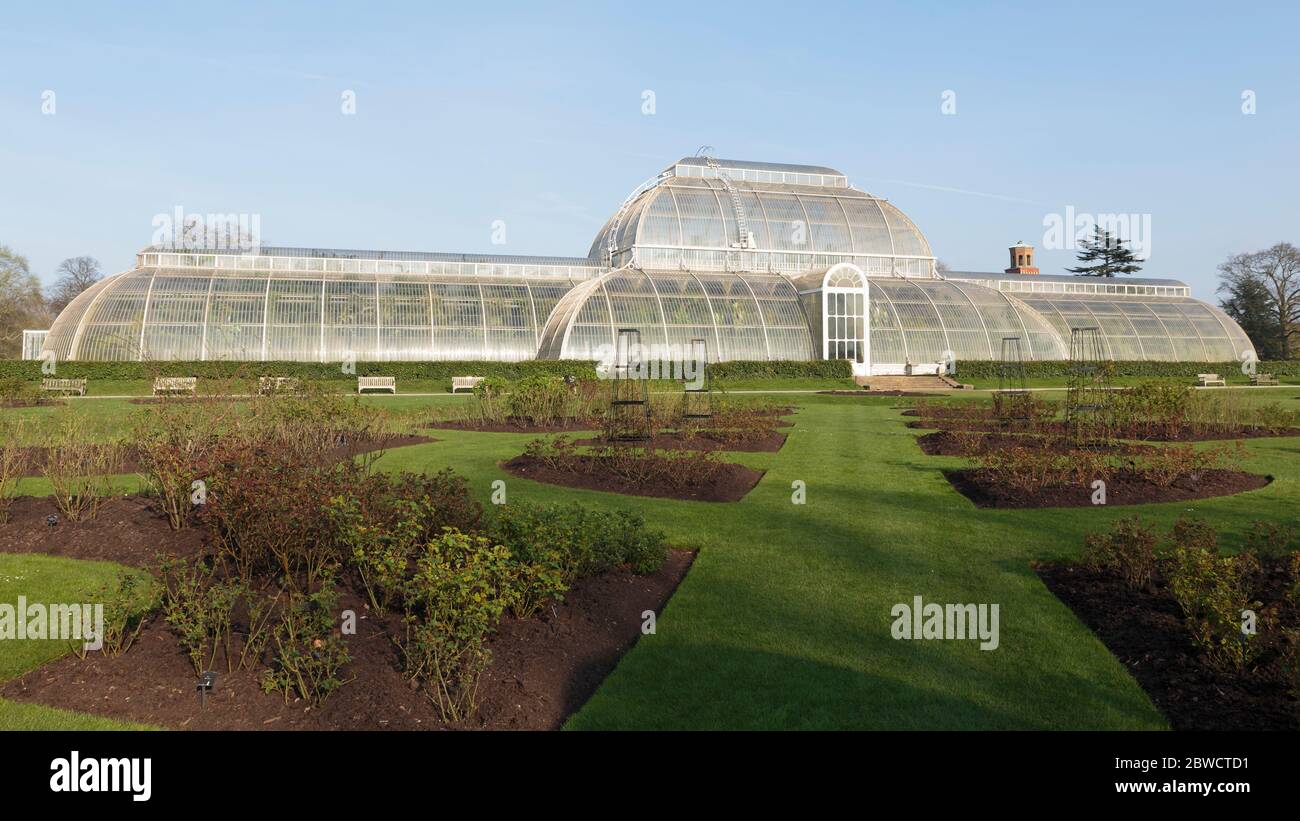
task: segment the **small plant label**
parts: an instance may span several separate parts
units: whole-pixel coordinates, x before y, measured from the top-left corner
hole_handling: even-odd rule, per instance
[[[643,635],[654,635],[656,632],[656,615],[654,610],[644,610],[641,615],[642,620],[641,631]]]
[[[802,505],[806,504],[806,483],[802,480],[793,480],[792,485],[791,504]]]
[[[356,635],[356,625],[357,619],[355,611],[350,609],[346,609],[341,612],[341,621],[340,630],[342,635]]]
[[[1241,614],[1241,631],[1243,638],[1249,636],[1253,636],[1257,634],[1257,615],[1255,611],[1251,609],[1244,609]]]
[[[507,500],[506,481],[498,479],[493,481],[492,486],[491,503],[495,505],[503,505],[507,504]]]
[[[193,505],[198,506],[206,504],[207,486],[205,480],[196,480],[191,483],[191,489],[190,500]]]

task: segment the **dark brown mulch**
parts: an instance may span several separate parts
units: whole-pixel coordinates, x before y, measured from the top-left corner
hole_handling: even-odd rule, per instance
[[[1150,590],[1134,591],[1115,572],[1068,565],[1052,564],[1034,567],[1044,584],[1085,623],[1128,670],[1176,730],[1300,730],[1300,709],[1281,666],[1286,653],[1286,630],[1264,628],[1253,641],[1261,644],[1256,662],[1246,671],[1222,670],[1211,665],[1196,647],[1184,622],[1180,608],[1160,579]],[[1282,560],[1269,564],[1261,582],[1253,588],[1254,594],[1266,607],[1277,606],[1280,622],[1295,626],[1298,615],[1288,602],[1285,591],[1291,582]]]
[[[529,455],[520,455],[499,465],[507,472],[513,475],[541,482],[569,487],[617,493],[628,495],[710,502],[735,502],[743,498],[761,479],[764,472],[733,463],[722,463],[714,478],[708,484],[689,487],[680,487],[661,481],[657,483],[631,483],[605,469],[605,462],[596,456],[579,456],[586,469],[582,472],[558,470]]]
[[[1256,427],[1246,428],[1195,429],[1189,426],[1173,432],[1155,432],[1142,429],[1118,429],[1112,432],[1113,438],[1155,442],[1191,442],[1239,439],[1300,436],[1300,428],[1275,430]],[[973,432],[1004,432],[1007,426],[994,420],[953,418],[930,421],[908,421],[905,426],[915,429],[930,429],[965,430]],[[1068,436],[1070,432],[1065,422],[1058,421],[1035,427],[1034,432],[1045,435]],[[914,412],[903,411],[901,415],[918,415]]]
[[[140,495],[107,499],[94,518],[81,522],[68,521],[59,511],[52,497],[20,497],[14,500],[9,512],[9,520],[0,527],[0,553],[39,553],[72,558],[110,561],[138,567],[152,564],[160,552],[173,556],[191,556],[202,552],[208,543],[206,531],[198,527],[174,532],[164,517],[152,509],[152,502]],[[50,514],[58,517],[58,523],[51,528],[45,521]]]
[[[526,420],[511,417],[503,422],[490,422],[478,420],[448,420],[429,422],[421,427],[428,429],[443,429],[482,432],[517,433],[544,433],[589,431],[599,429],[603,426],[603,422],[598,420],[567,420],[563,423],[547,425],[538,425]]]
[[[490,644],[495,658],[479,683],[480,715],[453,727],[443,723],[425,693],[413,687],[399,669],[399,653],[390,637],[402,634],[399,616],[370,614],[356,595],[345,596],[340,605],[357,613],[357,635],[345,637],[353,660],[342,671],[351,681],[332,694],[320,708],[313,710],[300,701],[262,692],[259,682],[262,667],[229,673],[219,661],[217,687],[200,708],[193,667],[163,620],[155,616],[129,651],[114,659],[93,653],[84,660],[68,655],[10,681],[0,691],[7,698],[177,729],[291,729],[295,730],[370,729],[556,729],[587,699],[641,635],[641,614],[646,610],[661,611],[689,568],[695,554],[672,550],[663,569],[641,577],[621,570],[578,581],[560,603],[529,620],[505,619]]]
[[[381,438],[358,444],[340,444],[326,453],[326,458],[335,462],[357,455],[411,445],[431,443],[438,440],[427,436],[411,434],[391,434]],[[26,459],[24,471],[20,475],[26,477],[43,476],[43,469],[47,463],[50,448],[39,446],[23,447]],[[116,473],[120,474],[139,473],[142,469],[138,451],[130,446],[125,446]]]
[[[662,432],[647,440],[626,442],[622,441],[610,442],[602,438],[594,438],[575,440],[574,444],[582,446],[602,446],[610,444],[621,446],[648,447],[658,449],[689,450],[699,451],[778,452],[785,443],[787,435],[774,430],[750,436],[734,441],[723,442],[713,438],[707,433],[701,433],[691,436],[687,436],[678,431]]]
[[[979,447],[978,452],[989,452],[1009,447],[1022,447],[1038,449],[1060,447],[1064,439],[1026,434],[986,433],[973,435]],[[952,432],[940,430],[917,437],[917,444],[925,454],[935,456],[970,456],[963,448],[958,436]],[[1135,454],[1151,452],[1155,447],[1133,443],[1113,442],[1087,442],[1069,446],[1102,453]]]
[[[1218,470],[1204,470],[1195,478],[1189,476],[1183,477],[1166,487],[1159,486],[1127,470],[1113,472],[1106,482],[1106,506],[1110,507],[1200,499],[1231,495],[1261,488],[1269,484],[1274,478],[1240,471]],[[974,467],[970,469],[944,471],[945,476],[955,489],[981,508],[1091,507],[1093,490],[1087,484],[1044,487],[1034,493],[1013,488],[997,480],[994,471]]]

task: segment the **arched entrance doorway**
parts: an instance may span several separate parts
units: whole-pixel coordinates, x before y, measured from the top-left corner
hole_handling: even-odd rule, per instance
[[[822,350],[824,359],[846,359],[851,362],[854,376],[865,376],[870,374],[870,334],[868,324],[868,289],[866,277],[860,268],[850,263],[840,263],[827,270],[822,282]]]

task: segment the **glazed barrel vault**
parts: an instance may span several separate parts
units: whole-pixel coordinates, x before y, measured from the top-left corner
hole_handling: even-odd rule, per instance
[[[396,361],[590,358],[622,328],[637,328],[644,343],[686,344],[703,338],[711,360],[850,359],[861,373],[923,370],[946,358],[997,360],[1004,337],[1017,337],[1025,360],[1066,359],[1071,328],[1095,327],[1111,359],[1222,362],[1254,354],[1246,334],[1218,308],[1191,297],[1189,287],[1173,279],[1112,280],[1024,273],[938,272],[930,244],[914,223],[889,201],[851,187],[834,168],[691,157],[676,162],[634,190],[599,231],[586,257],[511,256],[266,247],[253,252],[145,248],[133,268],[100,281],[63,309],[45,338],[42,352],[64,360],[193,360]]]

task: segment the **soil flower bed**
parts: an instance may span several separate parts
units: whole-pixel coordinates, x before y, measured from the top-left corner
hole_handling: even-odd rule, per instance
[[[1193,426],[1188,425],[1171,430],[1154,431],[1145,427],[1133,426],[1108,429],[1109,438],[1153,442],[1195,442],[1261,438],[1300,436],[1300,428],[1284,428],[1276,429],[1259,427]],[[940,421],[932,420],[911,421],[906,424],[908,428],[931,430],[937,428],[948,431],[965,431],[979,433],[1004,433],[1010,430],[1017,430],[1054,437],[1068,436],[1070,431],[1066,423],[1059,421],[1025,427],[1017,423],[993,419],[952,419]]]
[[[1085,547],[1085,562],[1040,564],[1034,568],[1044,584],[1086,624],[1129,671],[1176,730],[1300,730],[1300,589],[1297,585],[1300,554],[1288,553],[1283,545],[1295,536],[1256,522],[1245,552],[1230,557],[1219,554],[1214,531],[1198,520],[1182,520],[1172,529],[1173,550],[1161,552],[1156,537],[1135,518],[1117,523],[1109,534],[1089,536],[1090,545],[1104,544],[1112,560],[1100,561]],[[1245,612],[1258,615],[1249,635],[1239,632]],[[1276,541],[1271,551],[1263,542]]]
[[[395,448],[436,442],[435,438],[422,435],[393,433],[354,442],[340,442],[323,455],[327,460],[336,461]],[[22,471],[17,475],[23,477],[35,477],[42,476],[53,448],[38,446],[20,448]],[[138,449],[125,443],[118,450],[118,457],[114,467],[116,473],[126,474],[142,472],[143,467]]]
[[[1219,497],[1260,489],[1272,482],[1272,477],[1231,470],[1206,470],[1194,476],[1181,477],[1168,485],[1159,485],[1132,471],[1118,470],[1105,479],[1106,506],[1138,505]],[[1027,491],[1007,484],[995,471],[979,468],[944,471],[944,475],[956,490],[982,508],[1025,508],[1084,507],[1094,505],[1095,490],[1089,482],[1047,485]]]
[[[641,635],[641,613],[661,610],[689,569],[694,554],[672,550],[661,570],[642,576],[622,569],[577,581],[563,601],[525,620],[507,616],[488,645],[494,659],[479,681],[479,710],[474,716],[455,723],[444,722],[425,695],[398,670],[397,651],[391,638],[402,634],[401,618],[377,615],[358,597],[344,597],[339,604],[359,614],[357,634],[346,641],[352,658],[347,671],[354,680],[320,706],[263,692],[256,670],[219,671],[217,686],[202,708],[194,689],[194,673],[180,645],[161,617],[149,622],[129,652],[114,658],[65,656],[0,686],[0,697],[177,729],[210,730],[375,730],[498,729],[555,730],[582,705]],[[155,539],[168,529],[165,520],[155,520],[159,532],[150,534]]]
[[[699,501],[728,502],[740,501],[758,482],[764,473],[738,464],[721,462],[714,451],[674,451],[634,445],[626,446],[606,445],[591,452],[579,452],[574,442],[562,435],[551,441],[533,440],[525,453],[502,464],[502,468],[513,475],[563,486],[635,495]]]
[[[763,452],[778,452],[785,443],[787,435],[774,430],[765,430],[752,433],[740,432],[719,438],[707,432],[688,434],[681,431],[663,431],[643,442],[609,442],[602,438],[579,439],[575,441],[575,445],[597,447],[609,444],[619,447],[645,447],[654,449],[710,451]]]
[[[159,409],[133,428],[123,446],[99,442],[74,418],[61,427],[46,470],[54,495],[7,505],[0,549],[110,560],[145,568],[146,574],[123,574],[94,594],[104,611],[100,648],[72,645],[68,656],[5,685],[5,696],[172,727],[555,727],[583,701],[640,632],[642,613],[661,607],[692,561],[634,511],[518,503],[484,512],[464,478],[447,469],[437,473],[377,472],[369,455],[393,443],[390,417],[355,399],[319,395],[268,399],[252,414],[236,415],[186,403]],[[142,497],[116,498],[105,480],[124,446],[136,452],[146,490]],[[195,680],[213,672],[222,683],[204,707],[196,698]],[[21,454],[6,441],[0,452],[5,477],[17,475]]]

